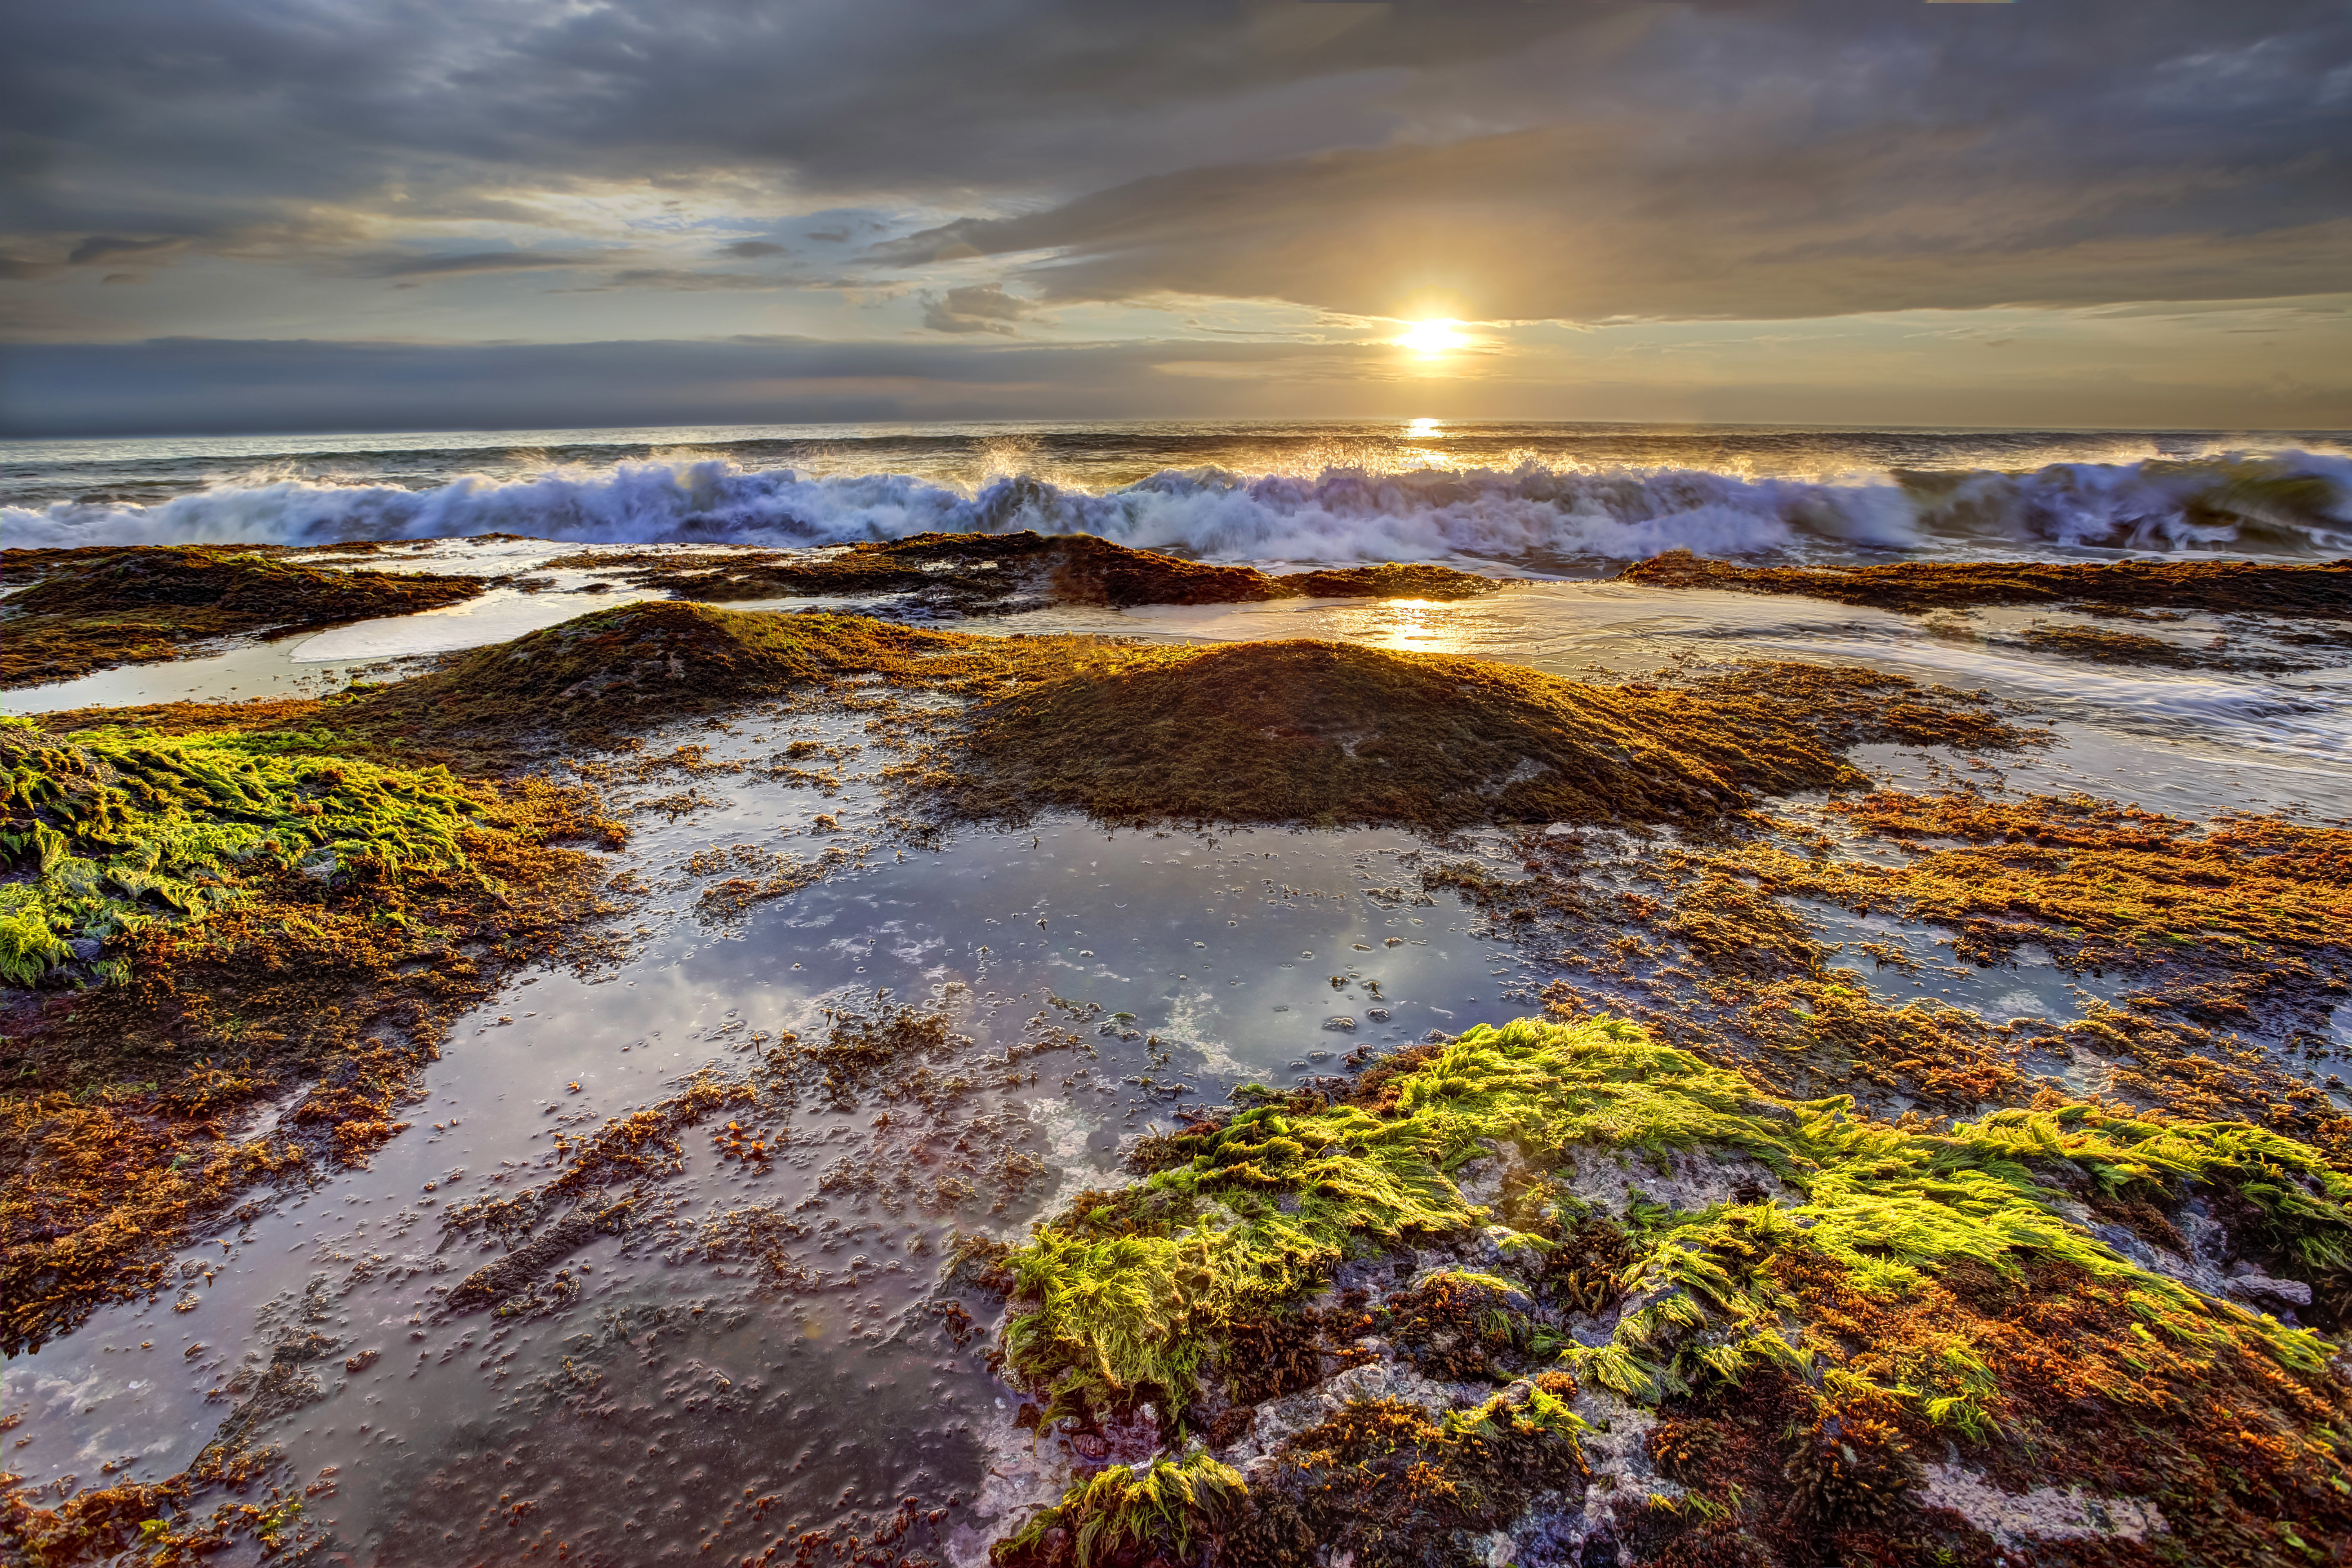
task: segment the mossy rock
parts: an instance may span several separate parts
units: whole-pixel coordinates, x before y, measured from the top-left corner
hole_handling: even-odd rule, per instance
[[[1013,816],[1044,805],[1075,806],[1103,819],[1337,825],[1391,823],[1443,830],[1485,822],[1664,822],[1716,816],[1746,805],[1759,795],[1861,782],[1798,715],[1656,688],[1589,686],[1491,661],[1297,640],[1244,644],[1113,661],[1003,699],[976,715],[969,749],[976,775],[957,793],[970,816]]]
[[[1478,1268],[1429,1277],[1368,1310],[1396,1356],[1416,1332],[1435,1347],[1478,1342],[1470,1374],[1507,1385],[1488,1405],[1433,1418],[1359,1401],[1242,1468],[1251,1489],[1236,1547],[1295,1514],[1318,1541],[1379,1562],[1441,1561],[1446,1520],[1497,1527],[1496,1448],[1454,1448],[1453,1434],[1534,1444],[1506,1472],[1559,1460],[1583,1427],[1569,1408],[1529,1425],[1551,1377],[1559,1405],[1581,1388],[1628,1420],[1658,1421],[1650,1459],[1705,1502],[1650,1512],[1635,1561],[1995,1561],[2003,1543],[1937,1499],[2068,1486],[2167,1521],[2186,1560],[2284,1565],[2352,1529],[2346,1464],[2352,1393],[2327,1338],[2198,1290],[2138,1261],[2144,1244],[2079,1222],[2065,1188],[2175,1205],[2204,1194],[2247,1215],[2242,1241],[2284,1275],[2322,1280],[2352,1261],[2352,1184],[2304,1145],[2246,1124],[2176,1121],[2084,1103],[2003,1111],[1937,1133],[1869,1121],[1843,1100],[1786,1101],[1616,1019],[1484,1026],[1376,1069],[1349,1100],[1300,1094],[1160,1142],[1157,1173],[1128,1190],[1086,1195],[1015,1252],[1005,1364],[1056,1419],[1087,1420],[1148,1397],[1161,1411],[1202,1410],[1234,1325],[1256,1325],[1383,1261],[1470,1254],[1505,1221],[1515,1241]],[[1381,1438],[1360,1458],[1412,1447],[1429,1503],[1365,1539],[1365,1469],[1348,1450],[1356,1426]],[[1555,1259],[1589,1247],[1595,1226],[1612,1231],[1613,1297],[1602,1311],[1554,1288]],[[1498,1158],[1516,1173],[1500,1197],[1475,1205],[1452,1173]],[[1007,1543],[1006,1562],[1050,1563],[1034,1530]],[[1069,1526],[1097,1500],[1080,1490],[1055,1516]],[[1246,1548],[1216,1562],[1290,1561]],[[1684,1207],[1643,1199],[1681,1183]]]
[[[338,728],[514,734],[546,731],[576,736],[646,728],[682,716],[710,712],[807,686],[908,671],[912,661],[961,646],[956,637],[854,616],[736,612],[685,602],[652,601],[612,606],[466,655],[446,668],[363,695],[336,710]]]
[[[1677,550],[1627,567],[1619,580],[1652,587],[1807,595],[1909,613],[1974,605],[2083,605],[2126,612],[2155,608],[2352,618],[2352,560],[2295,564],[2209,560],[2084,563],[2010,562],[1904,563],[1856,567],[1743,567]]]
[[[33,584],[0,602],[0,687],[54,681],[110,667],[184,658],[192,640],[266,631],[295,632],[454,605],[482,594],[484,584],[470,577],[330,570],[231,549],[190,546],[100,548],[69,551],[11,552],[0,557],[0,580],[37,576]]]
[[[936,607],[979,615],[1049,601],[1122,608],[1166,605],[1243,604],[1306,596],[1463,599],[1499,589],[1502,581],[1442,566],[1385,564],[1274,576],[1249,566],[1199,562],[1084,534],[1047,535],[1026,530],[1008,532],[929,532],[898,540],[862,542],[833,553],[801,551],[682,556],[673,552],[623,554],[585,552],[552,563],[576,568],[625,570],[632,583],[692,600],[716,602],[813,595],[914,595]]]

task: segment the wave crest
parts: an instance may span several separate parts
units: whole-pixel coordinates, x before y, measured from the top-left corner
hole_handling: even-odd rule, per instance
[[[524,480],[466,478],[424,489],[296,481],[221,487],[143,506],[99,501],[0,509],[0,537],[14,545],[220,542],[314,544],[512,533],[571,542],[714,542],[806,546],[898,538],[928,531],[1090,532],[1128,544],[1215,559],[1319,562],[1440,560],[1449,557],[1641,559],[1682,547],[1713,557],[1782,553],[1801,557],[1955,546],[2314,554],[2352,550],[2352,458],[2284,451],[2191,461],[2054,464],[2021,475],[1987,470],[1867,475],[1831,483],[1748,477],[1696,468],[1590,469],[1528,463],[1513,469],[1423,470],[1395,474],[1333,468],[1314,478],[1239,474],[1217,468],[1167,469],[1101,494],[1024,475],[1000,479],[971,490],[901,473],[819,475],[791,468],[746,468],[724,458],[627,462],[602,469],[555,468]]]

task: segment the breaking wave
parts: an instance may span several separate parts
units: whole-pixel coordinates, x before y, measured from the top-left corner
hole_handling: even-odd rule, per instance
[[[1540,558],[1641,559],[1682,547],[1710,556],[1834,557],[1852,553],[1948,549],[2194,551],[2306,556],[2352,551],[2352,458],[2292,451],[2192,460],[2054,464],[2031,471],[1896,471],[1832,482],[1748,477],[1695,468],[1427,469],[1393,475],[1336,468],[1311,478],[1174,468],[1101,494],[1022,475],[969,489],[902,474],[817,475],[801,469],[745,468],[725,458],[628,462],[599,469],[557,468],[516,480],[465,478],[423,489],[290,480],[211,489],[145,505],[86,501],[0,508],[0,542],[16,546],[118,543],[267,542],[298,545],[509,533],[575,542],[703,542],[785,546],[890,539],[924,531],[1086,531],[1133,545],[1218,559],[1319,562]]]

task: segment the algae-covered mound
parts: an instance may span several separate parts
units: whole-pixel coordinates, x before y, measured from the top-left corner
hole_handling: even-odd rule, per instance
[[[1271,641],[1199,649],[1137,651],[1001,699],[974,716],[969,745],[974,773],[950,792],[971,816],[1014,816],[1046,804],[1078,807],[1106,820],[1339,823],[1388,822],[1443,829],[1485,821],[1659,822],[1731,811],[1760,794],[1858,781],[1813,724],[1808,705],[1641,686],[1591,686],[1489,661],[1312,641]],[[1887,692],[1841,687],[1841,704],[1861,710]],[[1872,678],[1917,706],[1928,699],[1899,678]]]
[[[1280,587],[1308,597],[1357,597],[1423,599],[1449,601],[1478,596],[1502,588],[1504,581],[1435,564],[1383,563],[1366,567],[1320,569],[1303,573],[1284,574],[1273,579]]]
[[[2352,618],[2352,560],[2306,564],[2274,564],[2213,560],[2081,563],[2011,562],[1906,563],[1855,567],[1742,567],[1677,550],[1627,567],[1620,580],[1646,586],[1805,595],[1905,612],[1977,605],[2071,605],[2126,611],[2160,608]]]
[[[179,658],[190,641],[267,630],[292,632],[438,607],[478,595],[484,585],[474,578],[330,570],[214,546],[103,548],[0,553],[0,581],[37,574],[37,581],[0,602],[0,687],[60,680],[114,665]]]
[[[2053,1104],[1930,1132],[1866,1121],[1842,1100],[1787,1102],[1619,1020],[1485,1026],[1378,1068],[1342,1102],[1298,1093],[1146,1144],[1150,1176],[1119,1192],[1085,1194],[1014,1252],[1005,1369],[1040,1402],[1024,1419],[1047,1436],[1134,1429],[1125,1414],[1150,1402],[1167,1459],[1131,1456],[999,1544],[1007,1568],[1062,1568],[1091,1531],[1214,1564],[1461,1562],[1466,1538],[1486,1561],[1811,1564],[1832,1561],[2306,1563],[2311,1543],[2352,1539],[2352,1387],[2321,1334],[2229,1299],[2254,1279],[2277,1301],[2342,1279],[2352,1256],[2352,1184],[2301,1144],[2244,1124],[2163,1121],[2095,1105]],[[1183,1530],[1213,1537],[1205,1557],[1183,1552]]]
[[[466,656],[444,669],[367,694],[338,710],[337,723],[362,731],[388,728],[517,734],[546,730],[578,735],[632,729],[781,694],[798,687],[834,683],[906,668],[913,659],[962,647],[962,639],[859,617],[735,612],[680,602],[641,602],[600,610]]]
[[[1303,596],[1463,598],[1498,589],[1501,582],[1441,566],[1392,564],[1273,576],[1248,566],[1208,563],[1122,545],[1091,534],[1047,535],[1025,531],[1003,533],[926,533],[895,541],[862,542],[835,552],[777,552],[680,558],[671,553],[625,557],[583,553],[550,563],[587,568],[623,566],[633,584],[695,601],[719,602],[815,595],[911,595],[927,608],[967,614],[995,613],[1048,604],[1088,604],[1120,609],[1145,605],[1249,603]]]
[[[12,1354],[74,1326],[98,1303],[163,1289],[173,1247],[254,1183],[360,1158],[401,1128],[394,1117],[449,1016],[483,998],[507,969],[550,950],[600,903],[597,863],[558,840],[615,837],[584,795],[530,781],[505,789],[460,781],[440,768],[386,768],[325,753],[325,732],[219,731],[173,736],[106,728],[52,737],[16,719],[0,721],[0,1026],[8,1037],[9,1074],[0,1088],[0,1352]],[[268,1135],[239,1139],[230,1130],[261,1103],[290,1100]]]

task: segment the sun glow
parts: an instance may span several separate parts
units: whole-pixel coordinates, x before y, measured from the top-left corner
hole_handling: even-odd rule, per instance
[[[1409,349],[1425,356],[1434,355],[1467,346],[1474,341],[1457,329],[1461,323],[1449,319],[1434,319],[1415,323],[1393,341],[1396,345]]]

